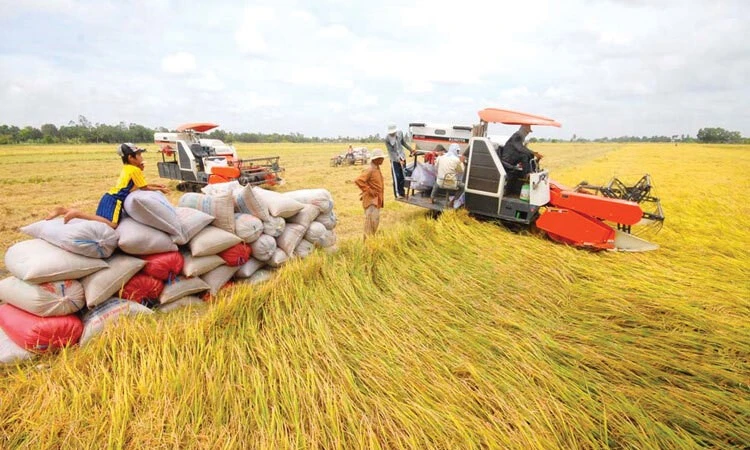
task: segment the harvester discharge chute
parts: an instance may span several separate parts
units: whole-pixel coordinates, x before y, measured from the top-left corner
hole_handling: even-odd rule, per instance
[[[607,185],[598,186],[583,182],[571,190],[551,180],[548,171],[540,168],[536,160],[530,173],[524,175],[503,160],[503,145],[491,141],[487,136],[488,123],[561,127],[560,123],[550,118],[514,111],[489,108],[479,111],[480,123],[472,127],[472,134],[465,153],[466,159],[464,207],[474,215],[496,219],[509,223],[533,226],[543,231],[552,239],[558,242],[594,250],[646,251],[659,247],[632,234],[633,226],[659,228],[665,218],[659,199],[653,195],[650,176],[646,175],[631,187],[614,177]],[[448,207],[448,201],[429,201],[427,191],[416,192],[410,187],[408,195],[399,201],[438,211]],[[428,125],[420,123],[420,130],[429,129]],[[425,153],[417,150],[417,155]],[[416,157],[413,168],[417,166]]]

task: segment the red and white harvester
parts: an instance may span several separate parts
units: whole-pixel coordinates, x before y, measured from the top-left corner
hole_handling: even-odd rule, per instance
[[[279,166],[279,156],[259,157],[248,159],[240,159],[234,147],[218,139],[205,138],[203,134],[219,126],[211,123],[189,123],[177,126],[177,132],[155,132],[153,141],[161,147],[162,161],[157,163],[159,177],[178,180],[177,190],[189,192],[199,192],[202,187],[209,184],[238,180],[242,184],[273,186],[281,182],[280,174],[284,169]]]
[[[598,186],[583,182],[571,189],[550,179],[548,170],[539,168],[523,177],[517,175],[517,168],[501,161],[503,146],[493,142],[486,135],[489,122],[511,125],[550,126],[561,127],[560,123],[546,117],[500,109],[488,108],[479,111],[480,123],[472,128],[472,135],[464,146],[469,146],[464,176],[465,190],[464,207],[472,214],[509,223],[532,226],[544,231],[551,239],[566,244],[596,250],[649,251],[659,247],[632,234],[636,225],[657,228],[663,224],[664,215],[658,198],[653,196],[651,178],[647,174],[631,187],[614,178],[606,185]],[[411,130],[417,149],[414,158],[428,151],[435,141],[455,142],[466,138],[466,127],[433,127],[441,131],[433,136],[428,133],[432,128],[420,122]],[[449,207],[448,195],[440,196],[435,203],[430,202],[428,189],[417,193],[408,188],[408,195],[398,201],[440,212]],[[519,182],[523,185],[520,191],[510,187]]]

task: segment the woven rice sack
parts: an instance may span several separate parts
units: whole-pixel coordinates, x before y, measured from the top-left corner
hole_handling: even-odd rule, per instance
[[[298,213],[305,205],[297,201],[292,198],[273,191],[263,189],[258,187],[254,187],[253,192],[258,199],[266,206],[270,215],[276,217],[289,218]]]
[[[144,260],[123,254],[117,254],[107,259],[109,267],[88,276],[81,280],[84,288],[87,307],[92,308],[102,303],[107,300],[122,289],[125,284],[139,271],[143,268],[146,263]]]
[[[212,255],[196,257],[191,255],[189,252],[183,252],[184,263],[183,268],[183,274],[188,277],[193,277],[201,275],[225,263],[224,261],[219,255]]]
[[[277,248],[277,244],[275,239],[273,237],[266,234],[262,234],[260,238],[251,244],[252,252],[252,256],[261,261],[268,261],[273,255],[273,254]]]
[[[143,224],[159,230],[171,235],[179,236],[182,232],[180,224],[175,207],[169,201],[162,192],[154,191],[136,190],[128,194],[123,204],[125,211],[129,217]]]
[[[287,255],[291,255],[296,247],[306,234],[306,227],[300,224],[288,223],[284,231],[280,236],[276,238],[277,247],[284,251]]]
[[[281,249],[277,248],[269,260],[267,261],[267,265],[271,267],[277,268],[286,263],[289,259],[288,254]]]
[[[182,195],[177,206],[191,208],[199,210],[215,218],[212,225],[231,233],[234,233],[234,204],[231,195],[212,196],[195,193],[187,193]]]
[[[79,340],[83,331],[83,326],[79,317],[75,314],[63,316],[40,317],[15,307],[9,304],[0,305],[0,327],[10,339],[25,350],[40,353],[76,344]]]
[[[335,232],[331,231],[332,230],[327,230],[323,235],[319,241],[318,245],[323,248],[327,248],[332,247],[336,244],[337,238]]]
[[[236,235],[214,226],[208,226],[198,233],[189,243],[189,247],[193,256],[204,256],[217,254],[243,241]]]
[[[189,295],[194,294],[208,290],[210,288],[200,277],[194,277],[190,278],[182,278],[171,282],[166,285],[159,299],[159,304],[167,304]]]
[[[210,295],[216,295],[221,288],[228,282],[229,282],[234,275],[238,270],[239,267],[234,267],[226,265],[222,265],[199,277],[209,286]]]
[[[306,258],[308,256],[313,252],[314,248],[314,244],[306,239],[302,239],[295,249],[293,255],[294,256],[302,258]]]
[[[204,307],[206,304],[202,299],[196,296],[187,296],[167,304],[159,305],[155,308],[157,312],[162,313],[166,313],[171,312],[175,310],[187,307],[189,308],[198,307]]]
[[[19,346],[0,329],[0,365],[13,364],[34,358],[36,356],[34,353],[30,352]]]
[[[316,245],[320,245],[320,242],[323,237],[328,231],[322,223],[318,222],[314,222],[310,224],[304,237],[304,239],[309,241]]]
[[[323,224],[328,230],[332,230],[336,227],[337,223],[337,218],[335,213],[333,210],[326,214],[320,214],[316,219],[316,221]]]
[[[321,188],[322,189],[306,189],[287,192],[283,193],[282,195],[289,197],[301,203],[315,206],[320,213],[329,213],[333,207],[333,200],[329,191]]]
[[[176,210],[178,219],[180,223],[182,232],[177,236],[172,236],[173,241],[179,245],[183,245],[187,243],[199,232],[214,221],[214,217],[202,211],[196,209],[183,207],[177,207]]]
[[[102,259],[90,258],[65,251],[40,239],[33,239],[14,244],[6,251],[4,259],[6,268],[16,277],[30,283],[41,283],[74,279],[80,278],[107,267],[107,263]]]
[[[283,232],[286,225],[286,221],[280,217],[270,217],[269,221],[263,222],[264,229],[263,233],[270,236],[274,237],[278,237]]]
[[[145,305],[158,301],[159,298],[164,288],[164,283],[163,281],[141,272],[136,274],[132,277],[127,282],[119,292],[117,297],[130,301]]]
[[[98,335],[108,326],[120,318],[126,316],[131,316],[144,314],[146,315],[154,313],[149,308],[134,302],[113,297],[100,304],[99,306],[87,312],[83,317],[83,333],[80,340],[80,345],[85,345],[94,337]]]
[[[255,272],[248,279],[247,277],[247,282],[254,284],[261,283],[270,280],[272,276],[272,271],[264,269],[260,269]]]
[[[117,247],[119,237],[117,232],[105,223],[90,220],[72,219],[66,224],[60,217],[50,220],[42,220],[21,228],[20,231],[33,237],[42,239],[56,246],[73,253],[93,258],[108,258]]]
[[[236,189],[241,187],[239,181],[235,180],[229,182],[209,184],[201,188],[202,193],[207,195],[218,196],[230,194]]]
[[[178,251],[147,255],[142,258],[146,263],[143,269],[143,272],[160,280],[165,281],[175,277],[181,273],[183,268],[184,262],[183,255]]]
[[[43,317],[68,315],[77,312],[86,305],[83,286],[78,280],[68,280],[35,284],[29,283],[12,276],[0,281],[0,300],[12,305],[27,312]]]
[[[253,257],[251,257],[248,262],[239,267],[238,271],[234,274],[235,278],[247,278],[249,277],[258,270],[265,266],[265,263]]]
[[[306,230],[310,225],[317,217],[320,213],[317,207],[313,205],[306,204],[302,210],[294,216],[288,219],[288,223],[292,223],[302,225]]]
[[[168,234],[154,228],[148,226],[129,218],[122,218],[118,227],[119,239],[118,245],[120,249],[125,252],[134,255],[145,255],[175,251],[178,249],[176,245]]]
[[[258,218],[262,221],[268,221],[270,218],[267,205],[260,200],[255,194],[252,186],[247,185],[242,187],[238,188],[233,191],[233,197],[235,209],[237,212],[250,214]]]
[[[250,214],[242,213],[235,213],[235,234],[241,238],[245,243],[251,243],[258,239],[264,231],[264,224],[260,219]]]

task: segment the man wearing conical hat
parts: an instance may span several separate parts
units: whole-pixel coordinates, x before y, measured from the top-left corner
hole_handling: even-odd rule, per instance
[[[379,224],[379,213],[384,204],[384,187],[383,176],[380,168],[384,159],[384,154],[381,149],[377,149],[372,152],[370,159],[370,165],[360,175],[354,182],[357,185],[361,192],[360,198],[365,212],[364,235],[365,239],[377,231]]]

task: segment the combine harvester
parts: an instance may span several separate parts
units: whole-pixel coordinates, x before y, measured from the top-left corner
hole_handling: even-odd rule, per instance
[[[279,166],[279,156],[240,159],[234,147],[216,139],[208,139],[201,135],[219,126],[211,123],[189,123],[177,126],[177,133],[161,132],[154,133],[154,142],[161,147],[162,161],[157,163],[159,177],[178,180],[177,190],[185,192],[200,192],[201,188],[209,184],[238,180],[243,185],[263,185],[272,186],[281,182],[280,174],[284,169]]]
[[[664,218],[659,199],[653,196],[650,177],[646,175],[635,185],[629,187],[616,178],[604,186],[595,186],[584,182],[571,189],[551,180],[547,170],[538,169],[524,177],[519,176],[517,168],[502,161],[503,144],[493,143],[486,135],[489,122],[511,125],[550,126],[561,127],[560,123],[546,117],[506,110],[487,108],[479,112],[480,124],[472,127],[471,136],[463,147],[468,147],[468,157],[464,174],[465,192],[464,207],[473,215],[541,229],[553,240],[570,245],[596,250],[644,251],[654,250],[659,247],[630,233],[635,225],[661,226]],[[417,149],[414,156],[414,168],[417,163],[416,157],[431,150],[437,142],[452,143],[467,139],[465,127],[431,127],[422,123],[410,125]],[[430,202],[428,189],[415,193],[410,185],[406,197],[397,201],[426,208],[436,212],[449,208],[447,199],[450,191],[446,192],[434,203]],[[648,207],[651,211],[644,212],[643,207]]]

